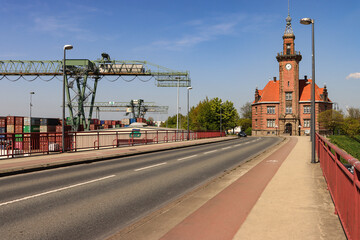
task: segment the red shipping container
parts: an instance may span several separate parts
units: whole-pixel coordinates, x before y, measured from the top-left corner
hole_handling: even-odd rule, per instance
[[[6,120],[8,120],[4,117],[1,117],[0,120],[0,127],[6,127]]]
[[[15,133],[23,133],[23,126],[21,125],[15,125]]]
[[[15,142],[14,148],[18,150],[23,150],[23,142]]]
[[[13,116],[7,116],[7,124],[10,125],[15,125],[15,117]]]
[[[15,125],[23,126],[24,124],[24,117],[15,117]]]

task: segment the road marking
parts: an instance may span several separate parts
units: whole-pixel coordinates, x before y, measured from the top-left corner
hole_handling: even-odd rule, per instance
[[[115,177],[115,175],[111,175],[101,178],[100,178],[85,182],[76,184],[61,188],[45,192],[29,196],[14,200],[2,203],[0,203],[0,206],[2,206],[18,202],[34,198],[42,196],[49,194],[58,192],[69,189],[84,185],[100,181],[110,178]]]
[[[234,147],[241,146],[241,144],[236,144],[238,145],[234,145]]]
[[[160,166],[168,163],[166,162],[162,162],[164,163],[161,163],[149,166],[137,169],[133,170],[135,171],[139,171],[144,170],[155,167]]]
[[[196,155],[192,155],[190,156],[178,159],[176,160],[179,161],[185,160],[191,158],[198,156]]]
[[[226,147],[222,148],[224,150],[231,148],[231,146]]]
[[[268,160],[265,162],[270,163],[277,163],[279,161],[277,160]]]
[[[217,151],[219,150],[211,150],[213,151],[204,152],[204,154],[207,154],[212,153]]]

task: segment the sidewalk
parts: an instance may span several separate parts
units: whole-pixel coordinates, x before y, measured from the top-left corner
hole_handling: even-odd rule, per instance
[[[86,163],[121,157],[153,152],[199,145],[214,142],[230,140],[237,137],[227,136],[229,137],[215,138],[211,138],[187,141],[142,145],[117,148],[110,148],[97,150],[61,153],[38,155],[28,157],[10,158],[4,158],[0,159],[0,176],[10,175],[27,172],[37,171],[46,169],[73,165],[76,164]]]
[[[221,240],[234,239],[239,240],[248,239],[252,240],[275,239],[341,239],[346,239],[339,220],[334,213],[334,207],[319,165],[310,163],[311,145],[308,137],[290,137],[274,150],[255,158],[208,184],[192,192],[166,207],[112,236],[108,239],[176,239],[187,240],[208,239]]]

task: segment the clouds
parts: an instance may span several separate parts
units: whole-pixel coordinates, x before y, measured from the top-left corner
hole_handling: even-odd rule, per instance
[[[351,73],[345,78],[347,79],[351,79],[352,78],[356,79],[360,79],[360,72],[355,72],[357,73]]]

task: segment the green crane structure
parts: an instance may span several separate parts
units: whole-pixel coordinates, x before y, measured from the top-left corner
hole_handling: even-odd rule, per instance
[[[94,106],[98,82],[104,77],[110,76],[117,77],[127,76],[140,77],[145,77],[154,78],[158,87],[187,87],[191,86],[191,79],[188,71],[184,72],[176,71],[145,61],[133,61],[111,60],[108,54],[102,53],[102,59],[91,61],[87,59],[66,59],[65,71],[63,71],[63,61],[56,60],[52,61],[40,61],[4,60],[0,60],[0,80],[5,78],[12,81],[16,81],[21,78],[34,80],[39,77],[49,76],[50,80],[59,76],[65,75],[65,90],[67,98],[66,107],[68,108],[70,124],[73,130],[77,131],[82,123],[85,130],[89,130]],[[90,105],[88,116],[85,115],[85,105]],[[92,86],[90,79],[94,80]]]

